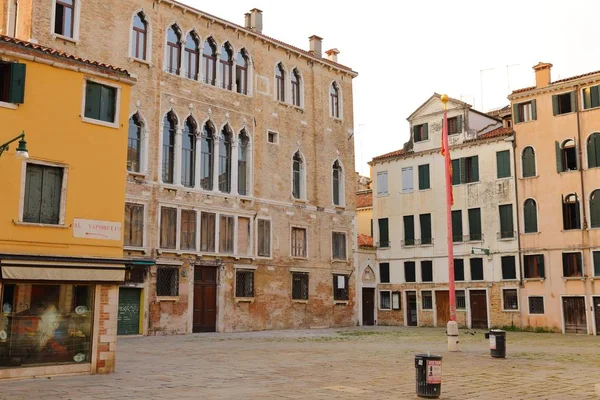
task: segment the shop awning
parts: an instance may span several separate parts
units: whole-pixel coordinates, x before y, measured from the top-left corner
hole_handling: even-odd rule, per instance
[[[85,258],[59,257],[11,256],[0,255],[0,269],[2,274],[2,278],[8,280],[33,280],[56,281],[101,282],[123,282],[125,277],[125,260],[109,260]]]

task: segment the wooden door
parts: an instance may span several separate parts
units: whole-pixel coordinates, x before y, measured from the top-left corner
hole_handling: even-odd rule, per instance
[[[369,326],[374,325],[374,309],[375,305],[374,301],[375,297],[375,288],[362,288],[362,305],[363,325]]]
[[[563,313],[564,317],[565,333],[587,333],[587,326],[585,304],[585,299],[582,297],[563,297],[562,301],[563,305]]]
[[[407,292],[407,326],[418,326],[417,309],[417,303],[416,292],[412,291]]]
[[[137,288],[133,288],[119,287],[118,319],[117,332],[118,335],[136,335],[140,334],[140,306],[141,290]]]
[[[596,334],[596,335],[600,336],[600,297],[594,297],[593,299],[595,314]]]
[[[436,303],[436,326],[438,327],[445,326],[450,319],[449,300],[449,291],[435,291]]]
[[[487,296],[485,290],[473,290],[469,292],[470,302],[471,328],[480,329],[488,329],[487,308]]]
[[[216,331],[217,291],[217,268],[211,267],[195,266],[194,273],[194,290],[193,313],[193,332],[212,332]]]

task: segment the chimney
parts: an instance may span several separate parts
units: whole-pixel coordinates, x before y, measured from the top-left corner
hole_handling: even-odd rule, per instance
[[[251,29],[251,13],[246,13],[244,14],[245,18],[245,28],[250,29]]]
[[[255,8],[251,10],[250,11],[250,24],[249,28],[259,33],[262,33],[263,25],[262,15],[262,11],[259,9]]]
[[[313,35],[309,37],[310,48],[309,52],[314,56],[320,58],[322,57],[322,38],[316,35]]]
[[[337,56],[340,52],[338,49],[334,48],[325,52],[327,55],[329,60],[337,63]]]
[[[553,65],[549,63],[543,63],[541,62],[536,65],[533,68],[535,72],[536,80],[536,88],[544,87],[549,85],[551,81],[551,68]]]

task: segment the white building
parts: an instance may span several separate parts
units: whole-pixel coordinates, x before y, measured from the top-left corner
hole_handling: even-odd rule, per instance
[[[411,136],[403,149],[374,158],[371,162],[373,181],[373,221],[378,264],[376,310],[378,325],[445,326],[449,318],[446,205],[444,159],[440,152],[443,110],[439,94],[434,94],[409,117]],[[458,324],[471,328],[484,328],[514,324],[520,326],[519,282],[521,278],[518,253],[516,202],[512,128],[502,128],[502,121],[472,109],[470,105],[451,98],[448,104],[448,116],[450,151],[453,167],[453,203],[452,210]]]

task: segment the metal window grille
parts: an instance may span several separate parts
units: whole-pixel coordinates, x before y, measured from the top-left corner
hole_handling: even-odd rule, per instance
[[[423,291],[422,293],[421,291],[422,301],[422,309],[427,310],[433,309],[432,291]]]
[[[254,297],[254,271],[248,270],[236,270],[236,297]]]
[[[292,299],[299,300],[308,300],[309,292],[309,273],[292,273]]]
[[[333,275],[334,300],[349,300],[348,283],[348,275]]]
[[[465,291],[463,290],[459,291],[456,291],[456,308],[459,309],[463,310],[466,309],[466,304]]]
[[[333,258],[337,260],[346,260],[346,234],[338,232],[333,232]]]
[[[503,292],[503,309],[508,310],[518,310],[518,299],[517,290],[515,289],[504,289]]]
[[[543,297],[539,296],[534,296],[536,297],[529,297],[529,313],[532,314],[544,314],[544,304]]]
[[[179,296],[179,269],[170,267],[158,267],[157,269],[156,288],[157,296]]]
[[[380,309],[384,309],[387,310],[391,309],[391,299],[390,292],[388,291],[381,291],[380,294]]]

